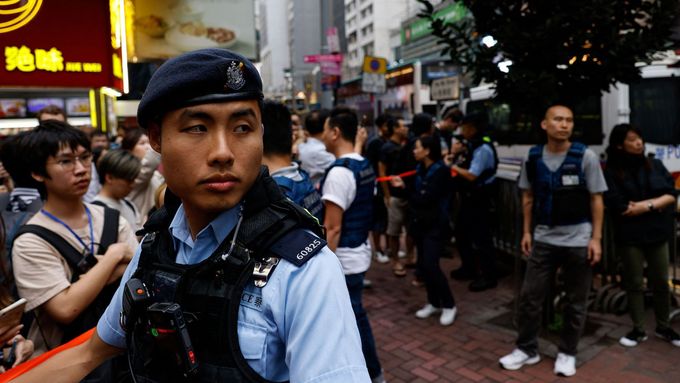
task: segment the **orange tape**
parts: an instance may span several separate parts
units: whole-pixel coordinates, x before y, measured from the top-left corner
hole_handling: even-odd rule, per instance
[[[0,383],[8,382],[20,376],[46,361],[53,356],[67,349],[70,349],[83,343],[90,339],[96,329],[93,328],[70,341],[37,357],[20,364],[16,367],[11,369],[0,375]]]
[[[408,171],[395,176],[394,175],[382,177],[377,177],[376,180],[378,182],[382,182],[391,181],[394,177],[398,177],[403,178],[412,176],[416,174],[416,170],[411,170],[413,171]],[[458,176],[458,172],[451,168],[451,177],[455,177]]]
[[[408,171],[400,174],[396,176],[393,175],[389,176],[375,178],[377,182],[384,182],[392,180],[394,177],[398,177],[403,178],[412,176],[416,174],[416,170],[411,170],[413,171]]]

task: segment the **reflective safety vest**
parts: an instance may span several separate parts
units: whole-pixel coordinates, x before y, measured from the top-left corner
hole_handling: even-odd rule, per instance
[[[591,221],[590,202],[590,194],[587,187],[583,166],[583,157],[587,147],[581,143],[573,142],[570,147],[563,162],[555,172],[550,171],[543,160],[544,145],[533,146],[530,150],[526,166],[528,178],[531,184],[534,198],[533,207],[533,214],[537,224],[551,226],[576,224]]]
[[[126,330],[126,338],[132,371],[138,382],[154,383],[169,382],[267,382],[249,366],[241,351],[237,329],[238,313],[245,286],[250,283],[263,288],[281,258],[299,267],[315,255],[326,245],[323,229],[311,215],[283,195],[264,167],[259,178],[243,200],[239,223],[212,255],[198,264],[188,265],[178,264],[168,228],[177,208],[166,196],[166,205],[151,216],[144,228],[145,232],[138,268],[126,286],[126,290],[139,281],[148,293],[142,301],[133,305],[124,303],[121,324]]]
[[[283,190],[287,197],[291,199],[294,202],[306,209],[321,222],[323,222],[323,205],[321,199],[321,195],[317,189],[313,185],[307,173],[303,169],[298,169],[302,179],[297,181],[285,176],[274,176],[272,177],[275,181]]]
[[[356,182],[356,194],[354,200],[348,208],[344,211],[342,219],[342,227],[338,247],[343,247],[354,248],[359,246],[367,240],[369,232],[372,226],[373,216],[373,195],[376,179],[373,169],[370,163],[367,159],[360,160],[344,157],[346,158],[338,158],[327,170],[321,183],[322,189],[327,176],[331,169],[337,166],[341,166],[347,168],[352,171]]]

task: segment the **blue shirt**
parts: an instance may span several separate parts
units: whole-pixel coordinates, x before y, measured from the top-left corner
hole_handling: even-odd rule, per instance
[[[299,268],[282,259],[264,288],[257,288],[251,282],[245,287],[238,318],[238,331],[241,350],[249,365],[264,378],[274,381],[309,382],[370,382],[362,352],[361,343],[340,263],[337,257],[325,246],[319,253]],[[176,262],[182,264],[196,264],[209,257],[234,227],[238,218],[239,207],[225,211],[214,220],[193,239],[182,207],[180,207],[169,228],[177,254]],[[125,334],[118,323],[122,304],[122,287],[137,268],[141,249],[139,246],[122,279],[122,283],[98,324],[97,333],[105,343],[118,348],[125,348]]]
[[[469,169],[470,173],[471,173],[478,177],[487,169],[493,169],[495,165],[495,161],[493,151],[488,145],[484,144],[474,150],[472,157],[471,163]],[[489,184],[495,180],[495,175],[488,178],[483,184]]]

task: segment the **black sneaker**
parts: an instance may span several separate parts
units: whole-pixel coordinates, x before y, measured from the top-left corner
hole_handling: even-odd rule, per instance
[[[488,279],[484,277],[480,277],[469,284],[468,287],[469,291],[474,292],[480,292],[489,289],[497,287],[497,280],[493,279]]]
[[[637,329],[634,329],[628,333],[624,336],[620,338],[619,342],[622,346],[627,347],[635,347],[640,343],[648,339],[646,333]]]
[[[672,344],[673,346],[680,347],[680,335],[674,331],[671,327],[662,328],[658,326],[655,331],[656,336],[665,340]]]
[[[450,271],[450,277],[456,280],[473,280],[477,278],[477,274],[461,267],[455,270]]]

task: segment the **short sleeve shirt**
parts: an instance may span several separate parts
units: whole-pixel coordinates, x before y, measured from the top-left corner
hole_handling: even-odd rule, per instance
[[[326,247],[300,268],[282,259],[264,288],[259,288],[250,283],[245,288],[238,316],[238,333],[241,350],[249,365],[259,374],[270,381],[315,382],[366,382],[370,381],[362,354],[360,339],[340,265],[333,253]],[[208,258],[235,226],[238,218],[238,208],[233,208],[222,213],[193,239],[187,224],[184,209],[180,206],[169,228],[175,247],[178,251],[176,262],[183,264],[196,264]],[[125,334],[118,323],[122,304],[122,287],[137,268],[140,252],[139,247],[111,303],[98,323],[97,333],[104,342],[114,347],[125,348]]]
[[[489,169],[493,169],[496,165],[493,150],[487,144],[483,144],[474,150],[473,153],[469,171],[477,177],[478,177],[485,171]],[[489,184],[495,180],[495,176],[493,176],[488,178],[485,182],[485,184]]]
[[[555,226],[537,225],[534,231],[534,241],[550,244],[555,246],[574,247],[583,247],[587,246],[592,234],[592,226],[591,222],[585,222],[580,224]],[[588,189],[591,194],[603,193],[607,190],[607,185],[597,156],[591,149],[586,149],[583,158],[582,165],[586,180],[586,184]],[[543,152],[543,161],[551,172],[555,171],[562,165],[567,153],[555,153],[549,152],[545,146]],[[523,162],[518,185],[521,190],[531,190],[531,184],[527,175],[526,166],[528,159],[528,154]]]
[[[63,333],[60,326],[39,307],[70,286],[73,271],[64,258],[46,241],[34,234],[28,233],[18,237],[14,243],[12,253],[14,275],[19,295],[28,301],[25,311],[36,310],[45,339],[41,335],[35,321],[29,330],[28,336],[35,344],[35,356],[47,351],[48,347],[54,347],[60,344]],[[38,211],[28,222],[48,229],[59,235],[76,249],[82,249],[82,244],[63,226]],[[96,205],[86,204],[92,214],[93,230],[95,234],[94,249],[96,254],[104,223],[104,208]],[[118,241],[127,243],[132,250],[137,247],[137,241],[126,220],[121,217],[118,223]],[[86,245],[90,244],[89,224],[81,228],[73,228]]]
[[[348,209],[354,201],[357,189],[354,174],[350,169],[342,166],[335,166],[329,171],[322,188],[322,200],[331,202],[337,205],[344,211]],[[335,252],[343,268],[345,275],[350,275],[364,272],[369,269],[371,258],[371,250],[370,245],[367,240],[366,242],[354,248],[342,247],[338,247]],[[357,153],[350,153],[339,158],[350,158],[359,160],[365,159]]]

